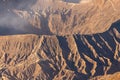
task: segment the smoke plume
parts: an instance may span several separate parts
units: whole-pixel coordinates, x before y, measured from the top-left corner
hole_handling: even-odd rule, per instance
[[[13,34],[17,34],[32,33],[37,33],[38,31],[37,29],[33,28],[34,27],[30,25],[27,21],[20,17],[12,11],[16,9],[19,10],[26,10],[26,11],[31,9],[31,6],[35,4],[36,2],[36,0],[28,0],[30,1],[26,0],[3,0],[1,1],[0,2],[0,35],[6,35]]]

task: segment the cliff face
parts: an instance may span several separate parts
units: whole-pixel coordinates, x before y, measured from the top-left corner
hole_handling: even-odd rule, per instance
[[[119,80],[120,70],[120,23],[119,4],[120,0],[100,0],[84,2],[80,1],[80,3],[65,2],[61,0],[32,0],[28,1],[20,0],[22,1],[16,0],[5,0],[0,2],[0,62],[0,78],[4,80],[90,80],[100,80],[104,79],[109,80]],[[15,5],[11,4],[15,3]]]

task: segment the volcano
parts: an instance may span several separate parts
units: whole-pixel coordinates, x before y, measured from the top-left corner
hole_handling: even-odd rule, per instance
[[[120,19],[119,0],[28,0],[1,0],[0,3],[0,79],[3,80],[119,80],[120,78]]]

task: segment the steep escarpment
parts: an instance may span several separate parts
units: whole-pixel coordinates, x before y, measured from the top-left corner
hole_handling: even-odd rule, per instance
[[[107,77],[106,75],[110,76],[112,74],[119,72],[120,68],[119,66],[120,64],[120,57],[119,53],[120,47],[119,49],[120,43],[119,34],[120,30],[119,26],[120,22],[116,21],[109,29],[109,30],[103,33],[96,34],[90,35],[76,35],[60,36],[52,35],[54,36],[43,35],[39,36],[35,35],[26,35],[6,36],[0,37],[0,42],[1,40],[0,47],[0,53],[1,51],[0,60],[0,74],[2,79],[5,80],[24,80],[28,79],[30,80],[32,79],[39,80],[43,79],[48,80],[77,80],[90,79],[90,78],[98,76],[103,75]]]

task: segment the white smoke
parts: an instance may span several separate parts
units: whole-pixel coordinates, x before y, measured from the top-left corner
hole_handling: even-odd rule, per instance
[[[25,32],[23,33],[27,32],[26,33],[30,31],[27,30],[28,26],[30,26],[28,22],[20,17],[12,11],[15,9],[24,10],[30,10],[30,7],[34,4],[36,0],[31,0],[27,1],[23,0],[3,0],[1,1],[0,2],[0,35],[3,34],[19,33],[21,32],[21,33]]]

